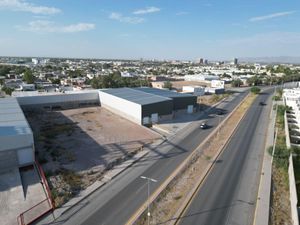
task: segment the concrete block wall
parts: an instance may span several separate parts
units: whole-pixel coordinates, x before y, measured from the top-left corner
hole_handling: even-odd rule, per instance
[[[289,133],[288,122],[286,113],[285,111],[284,117],[285,131],[286,140],[286,144],[287,148],[291,148],[290,136]]]
[[[289,160],[289,167],[288,171],[289,177],[289,185],[290,195],[291,211],[291,215],[293,223],[293,225],[299,225],[298,209],[297,202],[298,204],[297,194],[295,177],[294,173],[293,158],[293,157],[291,153]]]

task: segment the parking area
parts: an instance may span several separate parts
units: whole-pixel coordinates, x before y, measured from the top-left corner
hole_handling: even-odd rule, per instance
[[[134,155],[146,144],[153,142],[153,140],[161,138],[161,136],[149,129],[129,121],[101,107],[89,107],[76,109],[53,111],[25,112],[25,113],[35,136],[35,142],[37,157],[49,179],[50,183],[57,206],[61,205],[80,191],[103,177],[105,171],[109,169]]]

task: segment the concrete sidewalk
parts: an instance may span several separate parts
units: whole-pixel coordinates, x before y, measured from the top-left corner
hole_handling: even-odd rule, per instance
[[[231,101],[238,95],[236,94],[235,94],[225,98],[218,102],[210,106],[204,110],[203,111],[199,111],[195,113],[191,114],[185,114],[179,115],[175,118],[174,119],[153,125],[152,129],[162,135],[168,138],[175,135],[182,130],[191,124],[197,121],[201,121],[201,120],[205,121],[205,118],[203,118],[204,115],[213,109],[219,107],[217,106],[222,106],[223,103],[227,101]]]
[[[268,133],[267,135],[265,149],[263,162],[262,169],[261,173],[260,184],[258,192],[256,204],[256,208],[253,225],[265,225],[269,224],[270,206],[271,189],[272,167],[272,157],[268,151],[268,148],[274,144],[275,134],[276,111],[273,109],[274,103],[273,101],[269,122]]]
[[[40,181],[37,171],[33,167],[19,172],[19,168],[14,168],[10,170],[4,172],[0,174],[0,220],[2,225],[11,225],[18,224],[17,218],[20,214],[44,200],[47,198],[46,194]],[[24,214],[24,221],[27,225],[27,222],[32,220],[40,215],[45,211],[49,209],[50,205],[46,202],[43,204],[41,204],[33,210],[28,212]]]

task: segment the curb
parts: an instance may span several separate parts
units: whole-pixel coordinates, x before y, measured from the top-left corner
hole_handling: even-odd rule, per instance
[[[273,114],[273,108],[274,104],[272,101],[272,107],[270,113],[269,113],[271,118],[270,119],[267,136],[265,145],[265,149],[264,153],[263,160],[259,182],[259,186],[257,194],[256,204],[253,222],[253,225],[256,225],[263,224],[261,225],[268,224],[269,221],[270,209],[271,185],[272,169],[272,158],[267,151],[267,150],[270,145],[268,147],[268,140],[270,133],[270,128],[274,130],[275,132],[276,118],[277,113]],[[267,215],[261,215],[261,212],[259,213],[258,209],[260,205],[263,205],[265,209],[266,208],[268,212]],[[260,196],[264,196],[263,199],[266,195],[262,194],[263,188],[266,192],[266,188],[268,190],[267,201],[263,204]],[[260,216],[265,218],[265,222],[259,222],[257,218]],[[262,182],[264,179],[268,179],[268,183],[264,185]],[[270,176],[268,177],[264,176],[269,172]],[[273,138],[273,146],[275,140]],[[266,163],[266,161],[270,161],[270,162]],[[271,127],[270,123],[272,123]],[[269,164],[270,163],[270,165],[266,165]]]

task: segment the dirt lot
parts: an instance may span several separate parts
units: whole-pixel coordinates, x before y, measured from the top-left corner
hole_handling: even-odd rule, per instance
[[[85,108],[57,111],[24,112],[33,130],[35,137],[35,143],[37,158],[42,165],[49,180],[56,203],[59,206],[71,197],[75,195],[80,191],[102,177],[104,172],[109,169],[125,160],[141,150],[143,145],[150,143],[155,139],[161,138],[159,136],[146,128],[133,123],[100,107]]]

